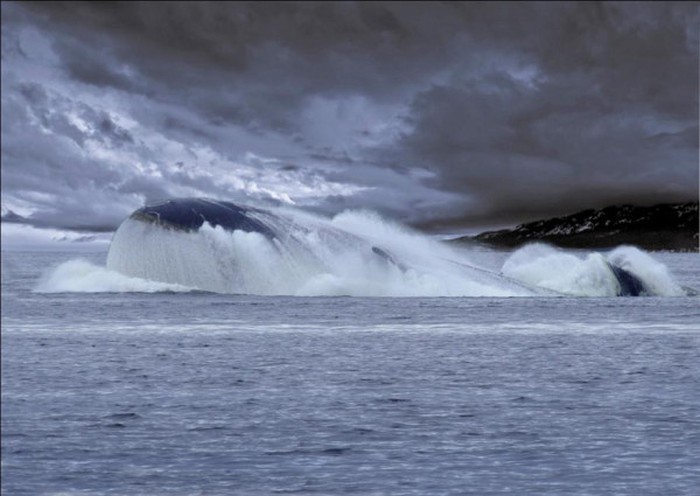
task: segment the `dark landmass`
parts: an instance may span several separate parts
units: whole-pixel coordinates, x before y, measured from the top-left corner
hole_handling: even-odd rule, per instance
[[[522,224],[513,229],[485,232],[473,237],[467,236],[454,240],[458,242],[478,242],[497,247],[510,248],[533,242],[544,242],[566,248],[594,249],[614,247],[620,245],[632,245],[650,251],[698,252],[698,232],[699,226],[698,201],[678,204],[663,204],[650,207],[638,207],[630,205],[614,206],[596,210],[590,209],[568,216],[543,220]]]

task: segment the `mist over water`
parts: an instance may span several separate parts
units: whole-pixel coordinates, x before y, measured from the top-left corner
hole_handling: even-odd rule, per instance
[[[252,211],[248,214],[270,229],[274,236],[270,238],[258,232],[232,231],[205,223],[196,231],[172,229],[130,218],[123,222],[113,238],[105,268],[78,259],[67,262],[45,275],[36,287],[38,292],[115,292],[204,291],[233,294],[318,296],[481,296],[504,297],[527,296],[615,296],[621,288],[610,263],[631,273],[642,282],[653,296],[681,296],[685,293],[664,265],[648,254],[632,247],[621,247],[609,253],[575,254],[541,244],[528,245],[513,253],[501,267],[485,267],[477,251],[450,245],[386,220],[371,212],[346,212],[329,219],[288,208],[273,211]]]

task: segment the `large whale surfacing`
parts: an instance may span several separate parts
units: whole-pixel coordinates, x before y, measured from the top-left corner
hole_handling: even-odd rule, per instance
[[[345,214],[329,219],[290,209],[262,209],[224,201],[196,198],[170,200],[143,207],[133,212],[120,226],[113,237],[107,260],[108,269],[134,277],[222,293],[306,295],[409,296],[531,296],[580,294],[564,287],[541,285],[537,282],[504,274],[473,265],[465,253],[430,238],[367,215]],[[600,287],[591,293],[595,296],[635,296],[656,294],[654,288],[633,270],[618,261],[607,259],[599,265],[603,266]]]

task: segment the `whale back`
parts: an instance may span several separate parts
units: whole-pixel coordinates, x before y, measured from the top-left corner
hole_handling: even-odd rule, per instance
[[[619,286],[618,296],[645,296],[649,295],[649,292],[644,284],[640,279],[630,272],[609,262],[609,266],[616,278]]]
[[[249,207],[243,207],[230,202],[196,198],[189,198],[185,199],[171,200],[153,205],[145,206],[132,213],[130,218],[159,225],[164,228],[186,231],[197,231],[206,221],[213,227],[220,226],[229,231],[241,230],[247,232],[256,232],[272,238],[273,234],[269,227],[248,214],[257,210]]]

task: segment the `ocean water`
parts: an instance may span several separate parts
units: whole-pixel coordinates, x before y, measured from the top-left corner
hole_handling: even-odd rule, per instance
[[[2,493],[7,495],[138,494],[190,495],[347,494],[369,495],[514,494],[571,494],[700,495],[700,299],[696,296],[627,298],[536,295],[522,297],[262,296],[191,291],[162,283],[120,278],[105,270],[106,253],[16,252],[2,252]],[[652,254],[679,285],[700,288],[700,259],[697,254]],[[480,265],[497,271],[508,258],[513,273],[533,282],[532,267],[503,252],[474,253]]]

